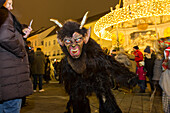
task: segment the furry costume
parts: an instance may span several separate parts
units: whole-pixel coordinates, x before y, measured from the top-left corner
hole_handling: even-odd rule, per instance
[[[117,104],[114,96],[112,93],[111,89],[113,85],[113,78],[115,79],[118,84],[129,86],[127,82],[130,78],[134,76],[134,74],[127,69],[124,65],[119,63],[112,57],[104,53],[99,44],[98,44],[91,38],[89,38],[90,34],[90,31],[83,27],[83,28],[79,27],[82,26],[78,23],[71,20],[67,20],[63,26],[60,24],[61,29],[58,32],[58,41],[65,55],[61,62],[62,70],[62,74],[64,82],[66,92],[70,95],[70,99],[67,105],[68,113],[71,113],[70,106],[72,105],[73,109],[73,113],[91,113],[90,107],[89,104],[89,99],[86,97],[89,96],[94,92],[99,100],[99,112],[102,113],[121,113],[121,111]],[[81,44],[80,40],[84,41],[83,42],[83,46],[81,50]],[[68,44],[72,45],[71,46],[71,47],[67,45]],[[75,48],[79,48],[77,50],[73,48]],[[79,55],[78,52],[82,52]]]

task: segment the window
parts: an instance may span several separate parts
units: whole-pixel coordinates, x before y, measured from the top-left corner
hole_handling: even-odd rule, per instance
[[[45,47],[47,47],[47,42],[45,42]]]
[[[60,50],[58,50],[57,53],[57,55],[60,55]]]
[[[37,46],[37,41],[35,41],[35,46]]]
[[[56,56],[56,51],[54,51],[53,54],[53,56]]]
[[[50,47],[51,43],[49,40],[49,45]]]
[[[56,40],[53,40],[53,45],[57,44],[56,43]]]
[[[44,45],[44,41],[41,41],[41,45]]]

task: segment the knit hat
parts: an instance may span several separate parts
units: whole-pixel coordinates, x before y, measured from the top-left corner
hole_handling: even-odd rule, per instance
[[[6,1],[7,0],[0,0],[0,9]]]
[[[140,48],[137,46],[132,47],[137,50]]]
[[[142,62],[139,62],[139,65],[144,66],[144,61],[140,61]]]
[[[147,46],[144,51],[144,52],[149,53],[150,53],[150,46]]]

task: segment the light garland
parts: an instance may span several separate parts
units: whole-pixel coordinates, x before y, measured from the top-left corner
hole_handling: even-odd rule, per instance
[[[136,19],[148,17],[157,16],[170,15],[170,0],[150,0],[152,1],[138,3],[136,4],[129,5],[125,7],[121,8],[118,8],[114,10],[111,10],[111,12],[100,18],[96,23],[94,27],[94,33],[99,37],[103,39],[112,40],[112,33],[109,32],[104,29],[111,27],[112,26],[118,25],[120,23],[130,21]],[[103,33],[108,33],[104,35],[103,34]]]

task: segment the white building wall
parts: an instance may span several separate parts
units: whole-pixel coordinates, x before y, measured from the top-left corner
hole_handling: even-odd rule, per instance
[[[44,43],[43,50],[46,55],[50,55],[49,56],[50,59],[54,59],[61,60],[63,56],[64,56],[59,44],[58,45],[57,39],[57,35],[58,34],[47,37],[43,39]]]

